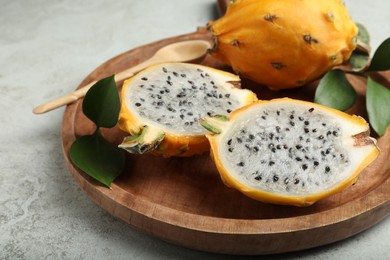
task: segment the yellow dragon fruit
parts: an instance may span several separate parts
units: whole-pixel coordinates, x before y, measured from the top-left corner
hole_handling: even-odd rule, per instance
[[[251,79],[272,89],[283,89],[300,87],[320,77],[334,66],[342,63],[349,58],[356,45],[358,29],[356,25],[351,19],[346,8],[341,0],[237,0],[231,2],[225,15],[219,19],[209,23],[208,27],[212,34],[215,42],[214,47],[211,51],[212,55],[229,65],[241,76]]]

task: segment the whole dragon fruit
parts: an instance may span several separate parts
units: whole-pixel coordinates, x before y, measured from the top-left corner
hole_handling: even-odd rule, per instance
[[[356,47],[358,28],[351,19],[346,8],[341,0],[237,0],[231,2],[224,16],[217,20],[209,23],[208,27],[212,34],[215,42],[214,47],[211,51],[212,55],[229,65],[241,76],[251,79],[272,89],[283,89],[300,87],[318,78],[335,66],[340,64],[349,59],[352,52]]]

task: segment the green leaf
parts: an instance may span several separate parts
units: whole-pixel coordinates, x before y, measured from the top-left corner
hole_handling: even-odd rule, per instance
[[[90,176],[110,188],[112,182],[122,171],[125,165],[125,151],[113,145],[103,138],[97,130],[93,135],[83,136],[77,139],[72,145],[70,149],[70,157],[73,163],[83,171]]]
[[[390,37],[383,42],[382,43],[375,52],[370,65],[367,70],[368,71],[379,71],[390,70]]]
[[[120,100],[114,77],[114,75],[98,81],[97,83],[92,86],[86,94],[82,105],[83,113],[90,119],[99,127],[103,127],[110,128],[115,126],[117,122],[120,109]]]
[[[339,69],[334,69],[336,70],[329,71],[320,81],[315,94],[314,102],[323,105],[343,111],[347,109],[353,105],[355,101],[356,96],[356,92],[352,86],[347,79],[345,72]]]
[[[380,84],[376,82],[369,77],[367,82],[366,101],[366,106],[368,114],[369,121],[372,127],[378,135],[382,136],[385,132],[387,127],[390,123],[390,90],[386,88]]]
[[[349,62],[353,71],[361,71],[368,65],[369,61],[369,56],[368,54],[364,54],[353,52],[351,55]]]
[[[358,41],[359,41],[367,45],[371,44],[370,43],[370,36],[368,31],[364,25],[359,23],[356,23],[356,24],[358,28],[358,36],[357,34]]]

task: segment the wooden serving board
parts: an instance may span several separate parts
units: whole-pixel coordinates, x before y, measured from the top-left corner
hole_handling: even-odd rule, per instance
[[[323,200],[309,207],[302,208],[286,206],[268,205],[248,198],[237,191],[227,188],[222,182],[215,167],[208,154],[189,158],[176,158],[166,159],[149,155],[136,156],[131,154],[127,156],[126,168],[122,175],[113,182],[112,189],[104,187],[74,166],[69,157],[70,146],[77,137],[92,133],[95,127],[81,112],[82,100],[66,107],[63,119],[62,132],[64,154],[70,172],[83,191],[98,205],[136,229],[169,242],[186,247],[211,252],[246,255],[283,253],[311,248],[341,240],[360,232],[376,224],[390,214],[390,166],[388,162],[390,150],[390,129],[378,141],[381,153],[377,160],[364,171],[356,184],[340,193]],[[87,76],[80,86],[125,69],[142,61],[150,56],[160,47],[173,42],[191,39],[207,39],[207,33],[202,29],[190,34],[167,39],[143,46],[124,53],[107,61]],[[244,79],[241,86],[255,91],[260,99],[267,99],[285,96],[307,100],[313,100],[315,84],[299,89],[274,92]],[[366,116],[364,97],[365,81],[360,78],[350,78],[358,93],[358,101],[348,112]],[[126,135],[116,128],[103,131],[104,136],[113,143],[119,144]],[[202,64],[222,69],[230,69],[207,55]],[[390,74],[376,74],[377,79],[389,87]]]

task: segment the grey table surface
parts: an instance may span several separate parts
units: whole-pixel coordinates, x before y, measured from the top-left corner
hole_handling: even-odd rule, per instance
[[[63,156],[61,140],[61,124],[64,108],[42,115],[32,115],[33,106],[73,90],[89,72],[108,59],[130,49],[158,40],[195,31],[198,26],[203,26],[216,15],[215,0],[176,0],[164,1],[142,0],[119,0],[115,1],[95,0],[78,1],[74,0],[18,0],[12,1],[0,0],[0,113],[1,123],[0,146],[0,259],[221,259],[229,259],[234,257],[195,251],[167,243],[134,230],[129,226],[113,217],[91,201],[74,181],[67,169]],[[340,242],[305,251],[267,257],[267,259],[390,259],[390,219],[387,218],[370,229]],[[353,19],[366,25],[371,34],[373,50],[390,35],[390,0],[345,0]]]

